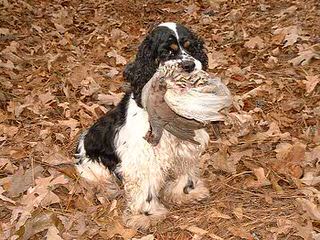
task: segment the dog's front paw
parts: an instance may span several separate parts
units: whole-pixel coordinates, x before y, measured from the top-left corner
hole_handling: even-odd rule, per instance
[[[124,223],[127,227],[139,230],[147,230],[148,228],[165,219],[168,212],[168,211],[164,206],[160,206],[156,209],[151,210],[153,211],[148,211],[136,213],[132,213],[129,209],[124,212],[123,219]]]
[[[201,201],[209,197],[209,190],[205,187],[203,182],[201,180],[197,180],[197,182],[191,181],[193,180],[188,180],[186,184],[183,187],[180,182],[172,182],[167,185],[164,191],[164,199],[168,202],[174,203],[177,204],[185,204],[197,202]]]

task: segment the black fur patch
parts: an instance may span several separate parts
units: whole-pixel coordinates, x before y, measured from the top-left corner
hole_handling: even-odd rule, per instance
[[[120,160],[115,151],[114,141],[117,131],[120,127],[124,125],[126,117],[127,107],[130,97],[131,93],[127,92],[119,104],[112,110],[98,120],[94,125],[90,127],[84,139],[84,146],[87,156],[94,161],[99,161],[111,171],[114,171],[116,167]]]

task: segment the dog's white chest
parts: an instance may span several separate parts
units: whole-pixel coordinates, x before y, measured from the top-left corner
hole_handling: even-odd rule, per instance
[[[161,140],[157,146],[153,146],[146,141],[145,137],[150,128],[148,116],[147,112],[143,109],[137,106],[137,105],[133,98],[130,98],[128,106],[126,120],[124,125],[119,130],[116,137],[115,146],[117,153],[121,160],[121,168],[132,169],[132,174],[137,174],[137,170],[140,174],[143,168],[149,169],[156,165],[161,165],[162,170],[167,171],[174,165],[176,160],[179,159],[185,161],[192,161],[192,159],[199,157],[204,150],[209,141],[209,137],[206,131],[202,129],[196,131],[196,140],[197,138],[202,145],[197,145],[184,141],[180,140],[168,132],[164,130]],[[140,169],[135,169],[138,165]],[[141,165],[144,166],[141,170]]]

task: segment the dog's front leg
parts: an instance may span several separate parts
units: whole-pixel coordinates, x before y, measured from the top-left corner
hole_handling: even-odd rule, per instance
[[[199,176],[200,175],[195,173],[199,171],[196,166],[194,167],[184,173],[185,174],[178,175],[176,179],[167,183],[164,190],[164,198],[167,202],[171,202],[177,204],[184,204],[196,202],[200,201],[209,197],[209,190],[205,186],[203,182]]]
[[[209,197],[209,191],[200,177],[199,160],[201,154],[204,150],[209,140],[209,136],[205,130],[201,129],[196,131],[196,139],[201,145],[197,145],[189,143],[181,144],[176,147],[176,155],[178,159],[173,170],[173,180],[168,182],[165,186],[164,191],[164,199],[168,202],[179,204],[183,204],[195,202],[200,201]]]
[[[165,176],[160,164],[150,155],[147,154],[134,159],[134,162],[131,158],[130,164],[123,163],[121,169],[124,179],[124,184],[127,201],[127,208],[124,213],[124,222],[129,227],[137,229],[146,229],[151,225],[165,218],[167,211],[165,207],[160,202],[158,196]]]

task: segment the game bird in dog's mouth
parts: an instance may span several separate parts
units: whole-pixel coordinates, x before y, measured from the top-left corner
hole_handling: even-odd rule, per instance
[[[214,78],[207,73],[201,70],[190,73],[184,71],[179,61],[169,61],[161,65],[156,73],[144,87],[142,97],[142,104],[149,114],[149,118],[151,129],[146,138],[152,145],[157,145],[161,138],[164,129],[171,133],[178,138],[184,140],[194,143],[198,143],[194,140],[195,134],[195,130],[203,128],[209,121],[223,121],[224,117],[218,112],[231,105],[232,101],[230,92],[226,86],[221,82],[219,78]]]
[[[205,150],[209,142],[209,136],[204,125],[209,122],[224,120],[219,110],[231,105],[231,96],[226,86],[218,79],[207,74],[208,57],[204,50],[203,41],[194,33],[187,28],[179,24],[168,22],[159,25],[149,32],[139,47],[134,61],[127,65],[124,72],[124,77],[130,84],[130,88],[116,107],[104,115],[87,130],[83,132],[79,140],[76,153],[77,162],[76,167],[82,178],[106,191],[106,197],[114,197],[121,192],[117,182],[122,181],[126,202],[126,207],[123,214],[123,222],[129,227],[139,229],[147,229],[151,225],[165,218],[168,211],[164,205],[168,203],[177,204],[182,204],[199,202],[209,196],[209,191],[200,177],[199,159]]]

